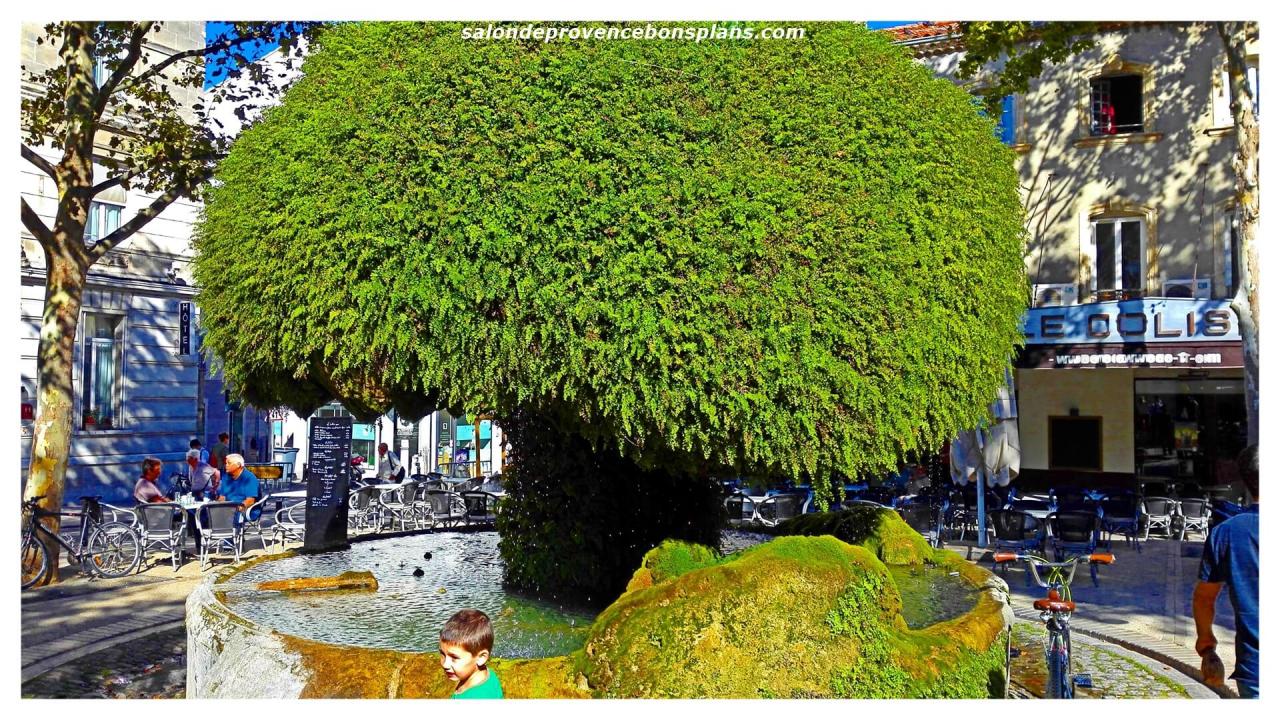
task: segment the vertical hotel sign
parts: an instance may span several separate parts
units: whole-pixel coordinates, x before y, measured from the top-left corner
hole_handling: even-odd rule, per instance
[[[180,302],[180,325],[179,354],[184,356],[191,354],[191,338],[192,302]]]

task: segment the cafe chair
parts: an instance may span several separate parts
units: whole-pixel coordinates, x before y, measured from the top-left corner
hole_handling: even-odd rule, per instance
[[[233,553],[236,563],[240,560],[242,539],[241,530],[235,523],[239,512],[239,504],[234,502],[211,502],[200,506],[196,513],[196,525],[201,538],[200,563],[202,571],[207,563],[211,565],[210,552],[217,552],[220,557],[224,548],[230,549]]]
[[[1172,498],[1147,496],[1141,500],[1141,521],[1143,532],[1143,540],[1148,539],[1152,530],[1163,531],[1167,537],[1172,537],[1174,516],[1178,514],[1178,502]]]
[[[1207,536],[1212,514],[1212,505],[1207,497],[1201,498],[1184,498],[1179,503],[1179,514],[1176,519],[1179,530],[1179,540],[1185,540],[1188,532],[1196,532]]]
[[[285,542],[305,542],[305,520],[306,502],[302,501],[276,511],[275,523],[272,527],[272,544],[274,549],[278,544],[279,549],[283,549]]]
[[[154,551],[166,551],[170,554],[173,570],[177,571],[182,562],[185,542],[187,512],[177,503],[148,503],[138,505],[135,512],[138,521],[137,528],[143,544],[142,550],[144,559]],[[138,566],[140,572],[143,563]]]

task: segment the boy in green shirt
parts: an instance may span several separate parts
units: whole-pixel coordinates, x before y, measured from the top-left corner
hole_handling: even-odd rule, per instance
[[[457,684],[452,697],[456,699],[496,699],[504,697],[497,674],[487,668],[493,643],[493,632],[489,617],[483,612],[473,609],[464,609],[453,615],[444,625],[440,634],[439,650],[441,655],[441,665],[447,677]]]

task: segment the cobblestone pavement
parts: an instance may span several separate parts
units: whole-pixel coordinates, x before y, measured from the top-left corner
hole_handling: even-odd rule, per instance
[[[134,641],[119,644],[102,651],[73,660],[24,683],[21,688],[22,698],[112,698],[133,699],[185,697],[186,659],[186,628],[181,626],[152,634]]]
[[[1179,673],[1172,667],[1074,633],[1072,645],[1072,674],[1088,674],[1093,687],[1077,687],[1076,698],[1112,699],[1215,698],[1214,692]],[[1013,627],[1013,646],[1015,654],[1010,666],[1011,684],[1015,686],[1010,695],[1016,698],[1044,698],[1046,670],[1044,654],[1045,627],[1037,622],[1017,621]]]

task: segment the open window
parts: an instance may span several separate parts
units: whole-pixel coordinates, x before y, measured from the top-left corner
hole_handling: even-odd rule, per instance
[[[1143,87],[1144,81],[1142,75],[1135,73],[1097,77],[1090,81],[1090,131],[1092,135],[1099,136],[1144,132],[1146,120],[1144,110]]]

